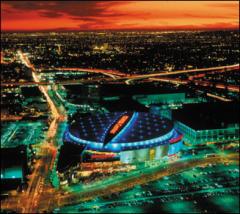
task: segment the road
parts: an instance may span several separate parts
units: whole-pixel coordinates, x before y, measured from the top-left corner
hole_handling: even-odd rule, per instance
[[[36,211],[47,210],[49,211],[61,206],[75,204],[90,200],[100,196],[108,195],[134,187],[134,186],[144,184],[168,176],[199,166],[204,166],[209,164],[218,163],[239,164],[239,155],[235,153],[230,153],[228,154],[220,154],[213,157],[193,157],[190,159],[185,159],[163,165],[150,167],[146,167],[145,169],[134,172],[129,172],[126,176],[122,176],[117,179],[111,179],[111,181],[101,182],[104,184],[98,183],[84,188],[80,191],[72,192],[62,195],[61,192],[50,188],[49,186],[43,185],[43,178],[39,177],[39,174],[45,174],[48,170],[48,168],[51,157],[45,156],[37,166],[36,171],[33,175],[32,183],[29,188],[26,194],[21,195],[23,196],[12,197],[5,201],[2,202],[2,208],[7,208],[9,207],[18,211],[23,203],[27,205],[20,211],[26,213]],[[44,149],[52,148],[47,146],[42,148],[42,152],[45,154]],[[21,203],[17,203],[20,199]]]
[[[215,71],[220,72],[224,71],[239,70],[239,64],[234,65],[222,66],[216,67],[185,70],[166,72],[163,71],[151,74],[139,75],[129,75],[113,70],[96,69],[78,68],[54,68],[54,70],[65,71],[74,71],[94,73],[100,73],[110,77],[114,80],[112,80],[105,78],[86,80],[71,80],[57,81],[53,83],[40,81],[37,79],[37,75],[34,75],[34,82],[17,82],[1,83],[1,87],[14,86],[27,86],[36,85],[40,86],[49,85],[57,85],[59,84],[70,85],[88,83],[99,81],[111,81],[120,83],[125,82],[126,84],[130,84],[138,80],[146,80],[167,82],[175,84],[186,84],[190,82],[189,80],[182,80],[175,78],[168,78],[165,76],[170,76],[178,74],[202,72],[202,73]],[[227,89],[234,92],[239,92],[239,87],[232,85],[226,85],[219,83],[214,85],[217,88]],[[24,64],[28,67],[34,70],[35,74],[36,70],[32,64],[27,60],[25,56],[22,55],[21,57],[24,61]],[[213,83],[206,81],[196,81],[196,80],[192,82],[203,86],[208,86]],[[158,78],[163,77],[164,78]]]
[[[38,87],[45,97],[49,106],[51,114],[52,119],[51,123],[47,132],[47,140],[41,145],[40,150],[40,160],[37,161],[35,169],[31,176],[29,183],[29,186],[26,192],[19,198],[23,202],[20,204],[25,204],[24,210],[21,212],[30,213],[37,212],[37,207],[39,202],[39,198],[40,198],[44,188],[50,187],[49,183],[47,183],[46,180],[53,166],[54,161],[56,156],[57,148],[53,141],[54,137],[56,136],[59,124],[66,119],[66,115],[61,115],[66,112],[61,111],[54,102],[54,100],[50,97],[49,92],[48,86],[39,85]],[[23,52],[19,50],[18,54],[21,61],[26,67],[30,68],[32,72],[32,76],[35,82],[41,82],[37,74],[34,66]],[[48,184],[44,187],[45,182]]]
[[[87,79],[81,80],[82,79],[74,80],[66,80],[51,82],[44,81],[38,82],[33,81],[21,82],[5,82],[1,83],[1,87],[18,86],[30,86],[49,85],[49,86],[56,85],[75,85],[82,84],[93,83],[97,83],[102,81],[102,82],[106,81],[107,82],[112,82],[112,81],[112,79],[108,78],[96,78],[98,79],[85,80]],[[114,84],[116,81],[113,82]]]
[[[206,95],[213,98],[226,102],[233,101],[229,99],[227,99],[227,98],[216,95],[215,95],[211,93],[207,93]]]
[[[233,85],[229,85],[221,83],[214,83],[209,81],[191,80],[184,80],[173,78],[168,78],[162,77],[164,78],[149,78],[150,81],[154,81],[165,82],[179,85],[183,84],[183,85],[187,84],[192,83],[196,85],[208,87],[214,87],[218,89],[225,89],[232,92],[240,92],[239,86]]]
[[[131,173],[118,179],[115,179],[111,182],[106,184],[100,185],[82,190],[78,192],[72,192],[66,195],[62,195],[58,193],[53,197],[51,195],[47,196],[46,194],[45,198],[50,200],[51,199],[55,201],[51,203],[53,207],[49,207],[49,203],[48,200],[42,200],[40,206],[45,210],[51,210],[57,207],[61,207],[61,206],[80,203],[84,201],[87,201],[100,196],[109,195],[113,193],[125,190],[133,187],[139,185],[152,181],[157,180],[163,177],[178,173],[189,169],[193,167],[206,165],[212,163],[221,163],[226,162],[230,163],[235,162],[233,163],[239,162],[239,158],[238,154],[229,154],[224,157],[222,156],[218,156],[209,158],[197,159],[186,160],[178,162],[170,163],[168,167],[159,166],[147,169],[143,173],[141,172],[131,175]]]
[[[50,90],[47,85],[37,85],[45,97],[48,103],[50,109],[52,120],[47,133],[47,140],[40,146],[40,158],[36,163],[35,169],[30,178],[28,190],[14,197],[10,197],[5,201],[1,202],[1,207],[14,209],[22,213],[33,213],[38,212],[41,210],[52,210],[57,207],[82,202],[96,197],[121,191],[132,187],[139,184],[142,184],[162,178],[162,177],[171,175],[193,167],[204,165],[211,163],[221,163],[224,161],[239,161],[239,156],[237,155],[229,154],[225,156],[218,156],[209,158],[185,160],[178,162],[170,163],[168,167],[159,166],[147,169],[143,172],[135,173],[123,176],[117,180],[113,180],[110,182],[88,188],[80,192],[72,192],[71,194],[61,195],[61,192],[52,189],[47,179],[49,172],[53,165],[56,155],[57,150],[56,146],[51,140],[55,138],[60,123],[66,119],[65,112],[58,107],[50,94]],[[127,81],[133,81],[140,79],[151,78],[159,76],[166,76],[183,73],[196,72],[201,72],[226,69],[236,69],[240,65],[234,65],[232,66],[225,66],[210,68],[179,71],[158,73],[146,75],[136,75],[129,77],[124,77],[129,79],[125,82],[128,84],[131,83]],[[35,83],[40,83],[41,81],[34,66],[23,52],[19,50],[18,54],[21,61],[25,66],[31,69],[33,79]],[[112,78],[122,78],[114,72]],[[105,69],[97,72],[95,73],[105,73]]]
[[[115,70],[111,70],[99,69],[81,68],[51,68],[52,70],[65,71],[74,71],[79,72],[77,71],[81,72],[94,73],[99,73],[104,75],[109,76],[114,79],[115,79],[120,76],[126,76],[126,74],[120,72]]]
[[[130,84],[134,81],[139,80],[146,79],[154,77],[165,76],[170,76],[178,74],[195,73],[204,72],[208,72],[217,71],[221,72],[224,70],[238,70],[239,68],[239,64],[235,64],[235,65],[222,66],[207,68],[192,69],[188,70],[183,70],[167,72],[158,72],[153,74],[137,75],[132,76],[128,77],[128,78],[125,82],[126,84]]]

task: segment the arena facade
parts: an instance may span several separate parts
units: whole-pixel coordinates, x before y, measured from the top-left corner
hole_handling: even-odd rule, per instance
[[[174,127],[172,121],[165,118],[162,118],[157,115],[144,112],[114,112],[110,113],[90,115],[83,115],[76,118],[69,125],[64,135],[64,143],[70,143],[77,144],[84,147],[84,151],[88,151],[96,157],[99,155],[102,157],[106,157],[119,156],[122,163],[128,163],[141,162],[151,160],[158,160],[166,156],[171,156],[177,154],[180,150],[182,146],[182,136]]]

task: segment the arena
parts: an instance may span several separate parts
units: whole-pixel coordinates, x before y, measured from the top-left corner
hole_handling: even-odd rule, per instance
[[[83,147],[84,151],[88,151],[92,154],[94,158],[102,158],[119,157],[120,161],[124,163],[129,163],[153,160],[158,160],[166,156],[172,156],[179,152],[182,146],[182,135],[175,130],[172,121],[164,118],[161,118],[157,115],[144,112],[111,112],[113,113],[100,114],[88,116],[84,115],[76,118],[69,125],[64,135],[64,142],[76,144]]]

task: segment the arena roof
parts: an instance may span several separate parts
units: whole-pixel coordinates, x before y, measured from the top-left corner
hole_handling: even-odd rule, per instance
[[[165,134],[169,132],[173,128],[173,124],[170,120],[162,119],[156,115],[142,112],[138,112],[135,120],[132,124],[128,129],[128,130],[123,133],[121,137],[115,140],[116,143],[120,141],[121,143],[128,142],[132,142],[145,140],[155,138]],[[98,142],[104,142],[105,133],[109,129],[111,125],[119,119],[125,112],[113,112],[115,113],[100,114],[88,117],[79,117],[75,122],[70,125],[69,130],[73,135],[79,138],[86,140]]]
[[[143,112],[112,112],[114,113],[100,114],[89,116],[80,116],[74,120],[69,126],[65,134],[64,139],[65,141],[69,141],[75,143],[85,144],[96,149],[102,150],[105,145],[107,150],[108,146],[111,151],[111,146],[115,148],[115,150],[120,150],[137,149],[145,147],[150,147],[162,144],[167,144],[172,137],[176,137],[177,134],[173,127],[173,124],[170,120],[161,118],[157,115],[147,113]],[[114,136],[106,138],[107,136],[111,131],[112,129],[116,129],[117,123],[120,123],[119,129],[114,131]],[[106,139],[111,139],[110,142],[106,142]],[[127,116],[130,119],[125,120]],[[124,124],[120,125],[122,121]]]

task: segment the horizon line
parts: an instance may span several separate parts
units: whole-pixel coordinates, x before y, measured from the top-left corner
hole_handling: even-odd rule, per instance
[[[45,29],[39,30],[2,30],[1,28],[1,33],[36,33],[40,32],[44,33],[51,32],[105,32],[137,32],[141,31],[150,32],[172,31],[222,31],[235,30],[239,30],[239,28],[234,27],[230,28],[232,27],[228,28],[203,28],[183,29],[160,29],[95,29],[97,30],[91,29],[92,30],[71,29],[67,30],[63,29],[57,29],[43,30]]]

